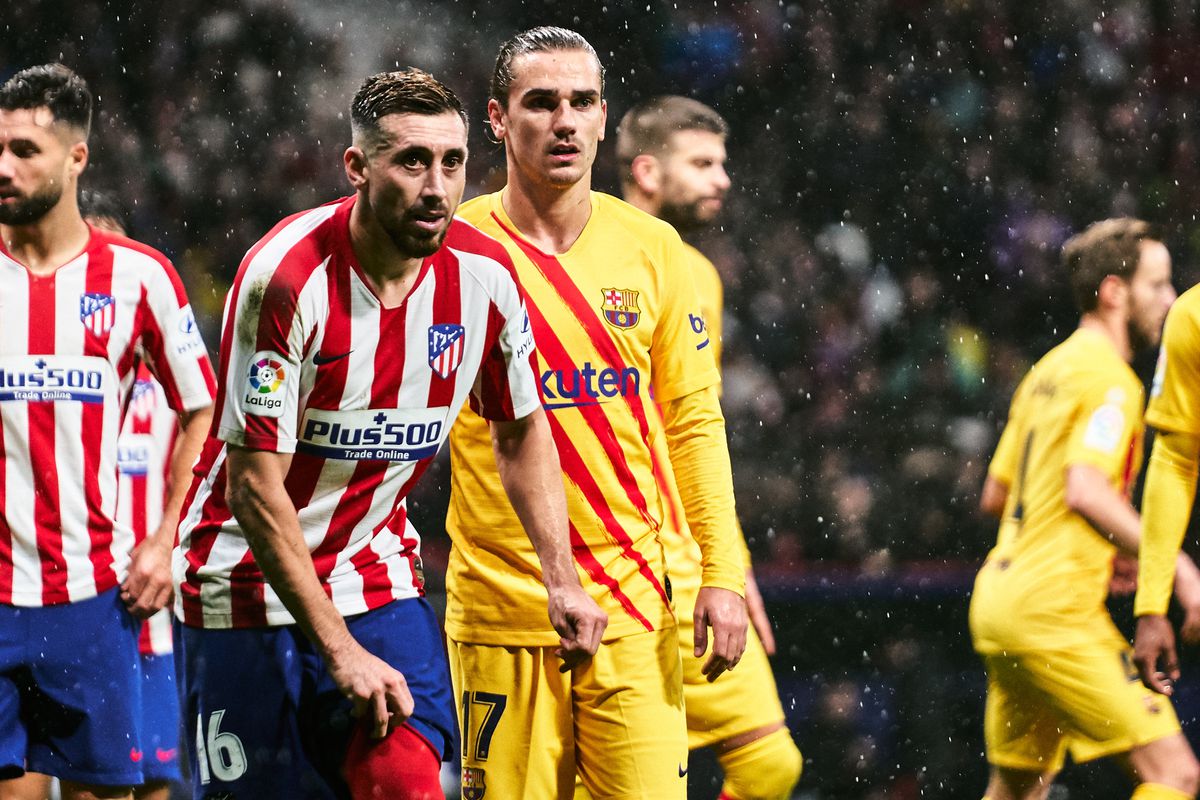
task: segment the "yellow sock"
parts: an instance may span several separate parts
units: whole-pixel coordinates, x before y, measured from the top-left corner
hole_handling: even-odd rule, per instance
[[[1138,785],[1131,796],[1131,800],[1193,800],[1193,796],[1174,788],[1152,783],[1143,783]]]

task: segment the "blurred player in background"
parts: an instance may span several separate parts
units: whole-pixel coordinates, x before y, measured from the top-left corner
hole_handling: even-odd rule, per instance
[[[726,775],[721,797],[730,800],[772,800],[789,798],[800,775],[803,760],[784,723],[784,715],[767,655],[774,653],[775,645],[770,623],[751,570],[750,554],[739,530],[738,542],[746,574],[746,599],[753,630],[748,632],[746,651],[736,671],[716,682],[708,682],[702,673],[702,660],[694,656],[691,632],[683,625],[678,630],[690,748],[713,747]],[[698,101],[678,96],[661,96],[645,102],[628,111],[619,125],[617,147],[625,199],[635,206],[673,224],[681,234],[695,233],[713,224],[731,182],[725,170],[727,123],[716,111]],[[664,542],[674,590],[676,613],[682,619],[690,619],[702,572],[701,552],[687,531],[669,463],[664,472],[670,484],[665,493],[680,524],[664,528]],[[707,328],[713,354],[720,366],[723,289],[718,271],[700,251],[685,243],[699,295],[703,321],[692,321]]]
[[[1174,295],[1169,252],[1147,223],[1130,218],[1098,222],[1066,243],[1062,256],[1082,318],[1078,330],[1034,365],[1014,394],[1007,423],[990,466],[980,503],[984,511],[1002,518],[998,540],[978,575],[970,607],[971,634],[989,674],[984,734],[991,771],[988,799],[1044,798],[1068,751],[1076,763],[1113,755],[1137,781],[1136,800],[1178,800],[1195,796],[1200,770],[1169,701],[1143,687],[1133,666],[1130,646],[1114,625],[1104,605],[1114,553],[1136,554],[1142,525],[1128,498],[1141,463],[1143,387],[1128,363],[1137,349],[1156,344]],[[1189,607],[1200,606],[1200,575],[1188,559],[1178,560],[1179,594]]]
[[[454,718],[446,660],[434,611],[424,597],[419,537],[407,515],[406,494],[431,461],[468,397],[496,443],[479,456],[500,473],[546,580],[541,611],[570,655],[595,652],[601,611],[584,592],[571,562],[558,462],[529,362],[534,345],[510,257],[497,242],[453,217],[465,186],[466,116],[454,92],[418,69],[368,77],[351,104],[353,143],[343,158],[354,195],[286,218],[249,251],[237,276],[225,314],[216,423],[201,455],[177,554],[187,726],[196,732],[192,769],[198,796],[317,798],[337,796],[422,800],[441,797],[439,762],[451,753]]]
[[[0,390],[3,445],[0,516],[0,776],[16,777],[24,770],[60,777],[65,798],[131,797],[130,787],[142,783],[146,753],[141,720],[138,621],[162,609],[170,597],[170,554],[187,477],[211,415],[213,374],[179,278],[170,263],[156,250],[84,223],[77,201],[78,179],[87,164],[92,101],[84,80],[57,63],[20,71],[0,89]],[[179,443],[170,461],[171,487],[155,529],[136,545],[133,531],[116,519],[118,435],[140,357],[148,362],[180,424]],[[0,797],[23,797],[23,787],[3,780]],[[27,786],[44,793],[44,782],[35,778]]]
[[[590,191],[591,170],[606,123],[602,67],[590,43],[573,31],[545,26],[518,34],[500,48],[487,107],[492,131],[506,149],[507,187],[463,205],[462,217],[505,243],[528,295],[529,321],[537,341],[542,397],[562,462],[575,556],[589,590],[609,615],[603,646],[592,660],[557,657],[559,638],[547,620],[537,564],[486,454],[490,448],[486,423],[466,410],[451,435],[452,491],[447,527],[454,542],[447,579],[447,635],[462,724],[464,797],[481,798],[489,785],[505,797],[568,797],[577,773],[595,798],[684,798],[686,791],[687,745],[671,583],[660,534],[673,521],[656,477],[664,467],[653,444],[664,437],[692,532],[701,546],[703,572],[695,603],[694,650],[698,657],[713,644],[701,671],[711,681],[738,663],[745,645],[744,566],[739,553],[729,460],[717,390],[719,378],[706,331],[689,320],[701,318],[687,253],[671,226],[610,196]],[[650,386],[663,409],[665,426],[655,414]]]

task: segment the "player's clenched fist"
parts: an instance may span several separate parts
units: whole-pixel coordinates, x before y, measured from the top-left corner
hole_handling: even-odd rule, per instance
[[[702,668],[702,672],[709,682],[715,681],[722,673],[735,667],[740,660],[745,648],[747,633],[747,621],[746,604],[742,597],[730,590],[714,587],[702,587],[699,591],[693,615],[695,656],[700,658],[708,648],[708,628],[712,627],[712,647],[710,656]]]
[[[1144,684],[1151,689],[1162,694],[1169,696],[1173,693],[1173,685],[1180,675],[1175,647],[1175,637],[1169,621],[1162,615],[1145,615],[1138,618],[1135,641],[1134,661]]]
[[[579,585],[575,584],[551,590],[549,596],[549,615],[553,626],[560,636],[560,646],[554,653],[564,661],[562,671],[568,670],[596,653],[608,623],[608,616]]]
[[[353,712],[356,717],[367,716],[372,738],[381,739],[393,728],[408,719],[414,711],[414,702],[403,674],[355,643],[345,654],[331,659],[330,673],[339,689],[353,703]]]

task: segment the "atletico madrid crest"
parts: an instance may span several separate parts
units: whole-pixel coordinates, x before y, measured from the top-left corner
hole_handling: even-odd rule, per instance
[[[81,294],[80,301],[80,318],[82,323],[97,336],[102,336],[110,331],[115,321],[116,302],[112,295],[101,293],[89,293]]]
[[[133,386],[129,408],[129,412],[133,414],[136,419],[143,421],[148,420],[153,414],[157,403],[157,399],[152,381],[145,379],[137,379]]]
[[[452,324],[439,324],[430,326],[428,334],[429,365],[441,378],[446,379],[456,370],[461,363],[464,351],[465,337],[465,329],[462,325]]]
[[[614,327],[625,330],[635,327],[640,319],[640,309],[638,305],[638,290],[618,289],[603,289],[603,300],[601,308],[605,320]]]

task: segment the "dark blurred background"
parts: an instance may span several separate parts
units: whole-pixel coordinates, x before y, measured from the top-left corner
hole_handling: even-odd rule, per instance
[[[996,531],[975,512],[978,490],[1015,384],[1030,363],[1072,329],[1077,319],[1056,257],[1063,240],[1090,221],[1117,214],[1137,214],[1164,226],[1180,290],[1194,283],[1198,247],[1200,19],[1193,3],[1176,0],[1036,4],[1002,0],[830,0],[714,2],[489,0],[376,2],[177,0],[171,3],[24,0],[0,11],[0,79],[28,65],[60,59],[88,79],[99,101],[86,186],[118,191],[131,212],[134,235],[168,253],[180,269],[212,346],[225,294],[243,252],[281,217],[349,192],[341,169],[350,96],[367,73],[412,64],[430,70],[461,93],[473,117],[469,196],[500,186],[504,154],[482,137],[486,87],[497,46],[514,32],[539,24],[563,24],[587,35],[608,67],[609,135],[630,104],[659,92],[685,93],[711,104],[729,119],[732,190],[722,227],[697,240],[726,280],[725,400],[741,517],[781,642],[775,666],[794,734],[808,758],[799,798],[972,798],[985,788],[981,727],[983,675],[965,632],[970,582]],[[430,567],[445,563],[445,464],[431,472],[413,501]],[[1125,798],[1127,786],[1107,768],[1069,769],[1054,797]],[[1200,710],[1200,663],[1191,662],[1178,699],[1187,726]],[[596,164],[596,189],[618,190],[611,137]],[[699,758],[693,795],[716,796],[712,763]],[[1119,622],[1128,627],[1130,603],[1114,606]]]

